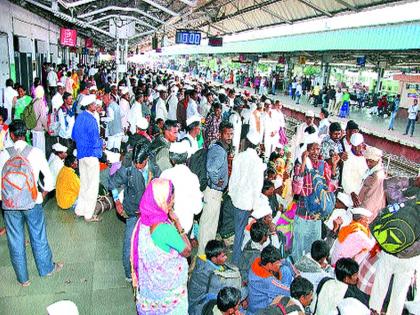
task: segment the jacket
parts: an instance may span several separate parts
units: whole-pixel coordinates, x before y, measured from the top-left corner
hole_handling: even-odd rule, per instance
[[[139,204],[147,185],[142,170],[137,170],[134,166],[126,167],[128,168],[122,166],[118,171],[109,178],[109,184],[108,188],[111,190],[120,188],[124,188],[124,192],[123,207],[125,211],[128,216],[133,217],[137,216]],[[153,177],[149,174],[148,177],[148,182]],[[145,170],[148,172],[148,169]]]
[[[117,103],[113,102],[109,105],[108,112],[109,115],[112,120],[108,122],[108,132],[109,136],[112,136],[123,133],[122,124],[121,112]]]
[[[72,138],[76,143],[77,153],[77,157],[79,160],[86,157],[95,157],[100,158],[102,155],[102,141],[99,134],[98,124],[93,114],[87,111],[83,111],[82,113],[77,116],[74,127],[72,133]]]
[[[228,164],[227,153],[226,149],[218,144],[212,143],[208,149],[206,166],[208,179],[208,188],[219,191],[224,191],[228,184]],[[217,185],[220,179],[223,181],[222,187]]]

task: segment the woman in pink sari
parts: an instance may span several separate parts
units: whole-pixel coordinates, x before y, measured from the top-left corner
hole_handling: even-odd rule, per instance
[[[183,315],[188,314],[188,293],[187,289],[188,269],[187,258],[191,252],[191,246],[187,237],[172,209],[174,200],[173,185],[169,180],[156,178],[150,182],[140,202],[140,217],[132,234],[131,257],[133,286],[136,292],[137,314],[178,314]]]

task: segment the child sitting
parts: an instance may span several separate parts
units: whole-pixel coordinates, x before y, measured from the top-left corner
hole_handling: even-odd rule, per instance
[[[227,256],[224,241],[212,240],[207,243],[205,250],[205,255],[198,256],[188,284],[188,291],[189,315],[201,315],[204,305],[210,301],[215,300],[220,289],[222,289],[229,281],[231,286],[241,289],[242,282],[239,271],[235,266],[229,265],[226,264]],[[246,290],[243,290],[243,299],[246,298]]]

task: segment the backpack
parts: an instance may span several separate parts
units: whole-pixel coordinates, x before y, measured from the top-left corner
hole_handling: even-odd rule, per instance
[[[34,110],[34,101],[31,101],[31,103],[25,107],[21,115],[21,118],[24,122],[28,130],[29,129],[30,130],[35,128],[37,124],[38,119]]]
[[[416,200],[412,199],[405,202],[404,206],[400,208],[397,212],[390,212],[388,208],[384,208],[370,225],[371,232],[382,249],[389,254],[396,255],[406,250],[419,241],[420,235],[420,222],[418,219],[418,212],[419,206]],[[409,254],[407,250],[407,255],[404,255],[404,258],[409,258],[419,254],[413,251]]]
[[[208,184],[207,169],[207,157],[208,149],[204,148],[202,148],[197,151],[188,159],[187,164],[193,174],[194,173],[198,177],[200,185],[200,191],[204,191],[206,188]],[[222,146],[220,142],[216,140],[215,144]]]
[[[151,146],[149,154],[149,167],[152,173],[154,178],[155,178],[159,177],[162,171],[157,163],[156,159],[158,154],[164,147],[163,143],[162,145],[152,146],[151,144]]]
[[[299,315],[303,315],[305,314],[298,305],[295,304],[291,298],[292,297],[282,296],[277,304],[272,304],[266,308],[257,312],[257,315],[286,315],[295,312]]]
[[[187,161],[187,165],[193,174],[194,173],[198,177],[200,185],[200,191],[204,191],[208,185],[207,170],[206,163],[207,165],[207,153],[208,149],[204,148],[201,148],[193,154],[191,156]]]
[[[37,185],[31,164],[30,163],[27,158],[32,149],[30,146],[26,146],[22,152],[18,152],[14,147],[11,147],[6,149],[10,156],[10,157],[5,164],[2,171],[2,187],[1,192],[3,204],[3,209],[8,210],[30,210],[35,206],[38,192],[37,189]]]
[[[323,217],[327,217],[331,213],[335,207],[336,200],[333,192],[329,192],[324,175],[324,161],[320,166],[320,170],[313,168],[310,172],[312,178],[313,192],[308,196],[304,197],[304,204],[306,211],[310,214],[319,214]]]
[[[60,128],[60,124],[58,116],[58,111],[54,112],[56,113],[50,113],[48,116],[47,124],[48,128],[48,134],[51,136],[58,136],[58,135]]]
[[[240,290],[242,287],[242,280],[241,275],[239,270],[236,266],[229,264],[225,264],[223,271],[215,270],[210,276],[208,280],[207,286],[206,293],[213,293],[217,295],[220,290],[225,287],[234,287]]]
[[[251,245],[253,240],[249,240],[246,244],[242,252],[242,254],[238,265],[242,278],[243,281],[247,283],[248,281],[248,273],[250,269],[252,264],[258,256],[259,258],[262,252],[257,249],[253,249]]]

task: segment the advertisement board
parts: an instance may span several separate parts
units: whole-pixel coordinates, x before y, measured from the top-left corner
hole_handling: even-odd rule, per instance
[[[60,45],[65,46],[71,47],[75,47],[76,46],[77,38],[77,30],[62,28],[60,30]]]

